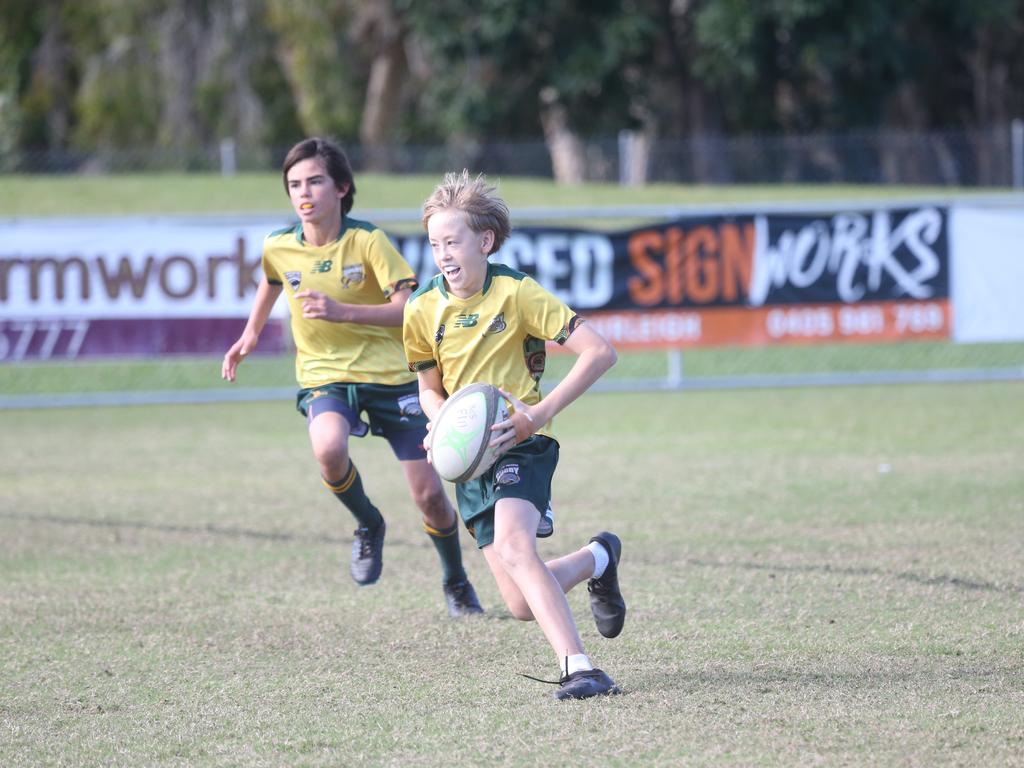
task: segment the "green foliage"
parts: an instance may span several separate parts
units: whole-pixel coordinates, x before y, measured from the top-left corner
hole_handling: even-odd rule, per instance
[[[542,111],[558,104],[576,134],[605,137],[625,128],[642,128],[656,135],[833,132],[880,126],[920,129],[997,126],[1024,112],[1024,58],[1017,53],[1024,31],[1024,10],[1016,0],[911,0],[897,4],[876,0],[718,0],[714,1],[444,0],[440,2],[327,0],[97,0],[93,2],[7,0],[0,9],[0,153],[39,148],[206,147],[229,135],[250,146],[287,146],[302,135],[329,134],[349,143],[357,139],[368,108],[389,116],[381,130],[395,142],[429,143],[540,137]],[[401,85],[379,98],[368,90],[372,65],[395,42],[405,58]]]
[[[5,171],[14,163],[13,155],[16,148],[30,142],[29,132],[25,131],[25,109],[21,101],[22,95],[26,88],[28,65],[32,50],[38,45],[41,13],[38,4],[27,0],[13,0],[0,6],[0,172]]]
[[[894,4],[880,0],[852,3],[841,0],[776,0],[768,4],[744,0],[726,0],[698,5],[694,20],[697,44],[693,70],[722,96],[722,108],[733,129],[804,131],[841,130],[890,122],[895,100],[913,93],[914,108],[923,111],[923,116],[910,116],[939,127],[962,123],[965,106],[972,105],[973,78],[985,76],[983,66],[1019,66],[1019,57],[1012,56],[1010,38],[1019,41],[1022,28],[1021,10],[1008,0],[978,3],[971,0],[919,1]]]
[[[401,0],[404,17],[413,35],[424,42],[431,55],[432,72],[418,103],[418,114],[424,121],[439,120],[437,130],[483,136],[538,136],[540,96],[546,89],[567,108],[575,129],[588,135],[606,135],[633,123],[631,102],[642,95],[633,72],[645,62],[654,32],[653,22],[632,3],[519,0],[515,2],[491,0],[483,4],[456,2],[429,5]],[[438,104],[446,105],[441,113],[431,106]]]
[[[80,62],[81,78],[75,97],[75,110],[77,117],[72,143],[78,148],[100,148],[147,147],[155,144],[160,126],[161,102],[158,73],[153,67],[158,54],[153,34],[154,15],[151,4],[106,0],[76,31],[79,37],[89,41],[77,49],[85,55]]]
[[[283,64],[283,72],[297,109],[297,122],[306,135],[331,135],[346,141],[358,136],[362,89],[367,70],[361,65],[358,49],[345,35],[352,18],[352,4],[343,0],[267,0],[266,24],[275,37],[273,43]]]

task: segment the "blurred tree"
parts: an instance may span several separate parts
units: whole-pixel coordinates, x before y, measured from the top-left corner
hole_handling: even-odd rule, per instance
[[[557,178],[570,181],[582,179],[588,139],[612,137],[622,129],[691,140],[693,173],[700,180],[727,181],[733,173],[717,150],[720,137],[744,134],[831,134],[865,128],[919,131],[999,126],[1024,113],[1024,2],[1018,0],[696,0],[438,0],[431,4],[403,0],[4,0],[0,5],[0,153],[30,148],[99,150],[163,147],[182,154],[232,136],[243,146],[282,146],[308,134],[327,134],[362,147],[370,167],[400,168],[397,146],[447,141],[475,165],[487,158],[480,148],[488,139],[545,139]],[[978,140],[977,164],[995,170],[1003,160]],[[815,163],[838,163],[826,139]],[[895,148],[886,161],[897,167],[909,161]],[[950,153],[937,146],[938,163],[953,164]]]
[[[0,171],[9,169],[15,162],[15,149],[26,144],[24,126],[26,120],[22,103],[23,94],[28,90],[28,82],[31,76],[31,59],[42,38],[43,8],[30,0],[13,0],[0,5]]]
[[[371,60],[359,133],[360,142],[365,152],[364,167],[373,170],[388,170],[391,166],[390,149],[393,129],[403,96],[403,85],[409,76],[409,66],[406,54],[407,34],[404,21],[392,6],[391,0],[375,0],[362,3],[356,14],[352,30],[354,36],[366,43]]]
[[[267,0],[267,23],[274,36],[275,53],[296,106],[300,133],[307,135],[331,135],[343,141],[353,140],[358,134],[361,94],[358,86],[365,73],[359,58],[349,49],[346,33],[352,21],[351,3],[341,0]]]
[[[428,73],[413,111],[417,119],[438,135],[456,137],[535,137],[540,129],[547,142],[557,180],[571,182],[581,180],[582,146],[579,135],[608,135],[621,129],[641,125],[647,112],[642,72],[655,31],[652,20],[635,1],[583,0],[446,0],[428,5],[407,0],[394,0],[403,11],[410,30],[426,53]]]

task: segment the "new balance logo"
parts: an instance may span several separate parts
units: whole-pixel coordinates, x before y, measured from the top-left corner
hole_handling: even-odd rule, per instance
[[[329,259],[327,260],[321,260],[315,261],[311,271],[314,273],[327,273],[331,271],[333,261]]]
[[[470,314],[461,314],[457,316],[455,323],[455,327],[464,328],[473,327],[477,325],[479,317],[479,313],[474,313]]]

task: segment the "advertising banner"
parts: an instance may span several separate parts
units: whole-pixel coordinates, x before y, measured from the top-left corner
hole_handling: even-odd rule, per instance
[[[950,333],[948,214],[943,207],[924,207],[835,213],[694,217],[609,234],[577,229],[531,228],[516,230],[494,259],[531,275],[592,322],[620,347],[681,347],[858,341],[884,342],[918,338],[948,338]],[[435,272],[429,246],[420,236],[398,241],[402,252],[424,280]]]
[[[516,229],[494,260],[529,274],[600,328],[619,347],[680,347],[948,338],[951,326],[948,209],[926,206],[879,210],[688,217],[617,232],[552,227]],[[287,223],[277,219],[133,218],[127,219],[14,220],[0,223],[0,360],[64,358],[118,354],[221,354],[240,333],[260,277],[262,237]],[[392,238],[423,282],[436,272],[427,238],[418,235]],[[280,322],[272,322],[261,339],[260,351],[280,351],[285,346]],[[278,302],[276,320],[284,319],[284,302]]]
[[[260,259],[264,235],[285,223],[280,219],[253,219],[243,223],[230,219],[173,217],[163,218],[20,220],[0,222],[0,361],[60,359],[111,355],[222,354],[241,333],[261,274]],[[259,352],[281,352],[285,346],[281,322],[270,322],[260,339]]]

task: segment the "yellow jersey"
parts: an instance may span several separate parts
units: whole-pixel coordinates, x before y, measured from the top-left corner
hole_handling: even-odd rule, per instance
[[[499,264],[489,263],[483,289],[465,300],[448,293],[443,275],[438,275],[411,295],[404,311],[403,341],[410,370],[421,371],[437,366],[446,393],[450,394],[472,383],[488,383],[506,390],[528,405],[541,401],[540,382],[546,363],[545,341],[565,342],[581,320],[571,309],[527,275]],[[553,437],[550,423],[541,428],[537,433]]]
[[[301,290],[315,290],[340,303],[370,305],[385,303],[395,291],[418,286],[413,271],[381,230],[371,224],[344,217],[339,238],[323,246],[313,246],[304,239],[301,224],[273,232],[265,238],[262,256],[262,268],[269,283],[284,286],[291,315],[291,329],[296,349],[296,377],[301,387],[306,388],[334,382],[399,385],[414,381],[403,357],[401,328],[303,318],[301,302],[294,297]]]

